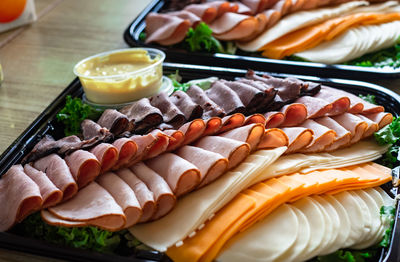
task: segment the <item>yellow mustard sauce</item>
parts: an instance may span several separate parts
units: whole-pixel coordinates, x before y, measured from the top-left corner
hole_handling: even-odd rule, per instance
[[[156,54],[150,55],[148,51],[144,49],[130,49],[117,52],[91,58],[76,66],[76,72],[79,76],[85,92],[87,99],[93,102],[101,104],[115,104],[133,101],[141,98],[150,96],[156,93],[160,87],[162,82],[162,63],[160,62],[161,56]]]

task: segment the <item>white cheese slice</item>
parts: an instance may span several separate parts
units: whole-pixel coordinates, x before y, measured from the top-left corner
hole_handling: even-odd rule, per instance
[[[294,244],[298,234],[299,222],[296,214],[289,205],[284,204],[274,211],[263,220],[255,224],[250,228],[234,237],[229,243],[233,243],[219,255],[218,261],[237,262],[245,261],[250,262],[271,262],[282,254]]]
[[[361,208],[362,212],[363,219],[360,221],[358,221],[359,224],[363,223],[363,231],[362,235],[358,239],[357,243],[362,242],[368,238],[370,233],[371,233],[372,221],[371,213],[368,207],[366,202],[354,191],[348,191],[354,198],[357,202],[359,207]]]

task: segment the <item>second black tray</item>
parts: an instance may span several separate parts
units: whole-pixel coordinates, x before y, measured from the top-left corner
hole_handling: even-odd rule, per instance
[[[246,69],[251,68],[255,70],[288,73],[293,73],[305,75],[312,75],[320,77],[334,77],[352,79],[372,79],[393,78],[400,77],[400,68],[383,68],[367,67],[344,65],[330,65],[318,63],[271,59],[264,58],[256,54],[254,56],[244,55],[233,55],[218,53],[213,54],[196,52],[189,52],[185,50],[171,47],[166,47],[155,44],[147,44],[140,40],[140,34],[144,31],[146,26],[145,21],[146,16],[151,12],[160,12],[166,5],[169,0],[153,0],[128,27],[124,33],[124,38],[127,44],[133,47],[150,47],[160,49],[167,53],[167,61],[181,63],[188,63],[215,66],[224,66],[229,65],[229,67]]]

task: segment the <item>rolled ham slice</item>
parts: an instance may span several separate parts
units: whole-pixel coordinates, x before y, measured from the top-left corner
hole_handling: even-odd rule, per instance
[[[321,90],[316,94],[313,96],[316,98],[322,99],[330,103],[331,103],[332,107],[331,111],[327,113],[327,116],[332,116],[339,115],[348,111],[350,107],[350,99],[346,96],[341,95],[331,91],[321,86]]]
[[[233,139],[239,141],[248,143],[251,151],[254,151],[257,147],[260,142],[262,137],[263,137],[265,129],[264,125],[260,124],[249,124],[251,125],[247,125],[240,127],[234,129],[221,134],[219,135],[226,138],[228,138]]]
[[[259,123],[263,125],[265,127],[267,120],[264,115],[260,114],[254,114],[245,118],[245,122],[244,125],[254,124]]]
[[[201,20],[208,24],[215,20],[218,17],[228,12],[235,12],[237,11],[239,7],[226,1],[213,1],[211,2],[204,3],[198,4],[192,4],[185,7],[184,10],[191,12],[201,18]]]
[[[363,120],[350,113],[345,113],[340,115],[332,117],[333,119],[347,130],[351,132],[352,137],[350,143],[351,144],[353,144],[357,142],[362,138],[368,127],[368,124]]]
[[[191,12],[184,10],[178,10],[180,11],[168,12],[168,15],[175,16],[184,20],[189,20],[192,28],[196,28],[199,23],[201,22],[201,18],[195,14]]]
[[[146,33],[147,37],[145,43],[157,42],[158,43],[165,46],[175,44],[181,42],[185,38],[186,34],[189,29],[191,25],[191,21],[187,19],[183,19],[176,16],[172,16],[168,14],[154,13],[149,13],[146,17]]]
[[[376,113],[364,115],[376,123],[378,123],[380,129],[389,124],[393,121],[393,116],[391,113],[383,112],[378,112],[380,113]]]
[[[312,153],[319,152],[323,151],[326,147],[330,146],[334,142],[336,135],[336,134],[333,130],[326,127],[312,120],[307,119],[301,126],[307,128],[313,130],[314,133],[314,137],[312,142],[305,148],[299,150],[299,152],[306,153]]]
[[[71,199],[56,206],[48,208],[48,211],[53,215],[64,220],[81,222],[85,222],[89,225],[96,226],[103,229],[111,231],[116,231],[122,229],[126,223],[126,218],[122,209],[107,190],[94,181],[83,188]],[[46,217],[42,217],[47,223]]]
[[[212,135],[217,134],[215,133],[219,132],[222,127],[223,122],[221,118],[217,117],[213,117],[206,120],[206,127],[204,131],[203,136]]]
[[[133,159],[136,155],[138,151],[138,145],[130,138],[119,138],[113,142],[113,146],[117,147],[118,153],[118,158],[117,163],[115,163],[113,168],[114,170],[119,168],[120,167],[125,165],[129,165],[129,161]]]
[[[194,146],[202,148],[206,150],[221,154],[223,156],[229,160],[228,165],[228,169],[234,168],[240,163],[249,155],[250,151],[250,147],[248,143],[235,140],[219,136],[208,136],[202,138],[195,143]]]
[[[142,210],[142,215],[138,222],[144,222],[148,221],[152,217],[156,210],[156,207],[154,199],[154,193],[150,191],[146,184],[142,181],[129,169],[124,168],[117,171],[116,170],[116,174],[129,185],[132,190],[133,190]]]
[[[305,105],[307,109],[307,119],[312,119],[324,116],[331,112],[333,108],[332,104],[322,99],[313,97],[311,96],[304,96],[299,98],[294,102],[296,103],[300,103]]]
[[[82,150],[78,150],[65,157],[66,163],[71,171],[71,173],[77,183],[79,188],[81,188],[85,186],[91,182],[100,174],[101,166],[95,155],[87,151]]]
[[[0,232],[10,229],[14,224],[23,220],[26,216],[42,207],[42,199],[40,190],[38,186],[30,177],[25,174],[22,165],[13,165],[2,177],[0,180],[0,200],[2,204],[2,212],[0,212]]]
[[[283,122],[280,126],[282,127],[286,127],[297,126],[302,123],[307,119],[308,113],[307,108],[304,104],[294,103],[293,104],[285,105],[280,111],[284,114],[285,118]]]
[[[166,181],[159,175],[151,169],[142,162],[140,162],[130,167],[131,171],[141,180],[144,182],[151,192],[153,192],[156,205],[156,209],[150,220],[155,220],[161,218],[172,210],[176,203],[176,198]]]
[[[48,155],[50,156],[42,158],[33,163],[34,168],[46,173],[47,177],[52,181],[55,186],[63,192],[63,200],[67,200],[76,194],[78,190],[78,186],[74,179],[68,166],[62,158],[55,154]]]
[[[166,151],[169,152],[174,150],[181,146],[183,144],[185,137],[184,133],[182,131],[178,130],[174,130],[170,129],[172,130],[167,130],[161,131],[170,137],[168,145]]]
[[[330,117],[324,117],[320,118],[314,120],[322,125],[323,125],[335,131],[336,135],[334,142],[329,146],[325,148],[325,151],[332,151],[345,146],[350,145],[351,137],[351,132],[346,129],[340,125],[340,124]]]
[[[282,131],[287,135],[288,139],[288,148],[285,152],[285,154],[293,153],[297,152],[302,149],[307,147],[313,140],[313,138],[314,132],[310,129],[303,127],[288,127],[286,128],[282,128]]]
[[[169,153],[165,153],[147,161],[144,163],[162,177],[168,184],[171,189],[177,197],[189,192],[195,188],[200,182],[200,173],[198,169],[191,163],[175,154]]]
[[[362,138],[364,138],[368,137],[372,135],[379,130],[379,124],[364,116],[365,115],[358,114],[354,116],[356,116],[360,118],[361,120],[365,121],[368,125],[368,126]]]
[[[288,146],[289,142],[289,138],[288,137],[282,129],[274,128],[268,128],[270,129],[265,129],[264,133],[259,144],[257,145],[257,149],[268,149],[286,146]]]
[[[114,145],[106,143],[101,143],[89,151],[93,154],[94,154],[99,161],[101,166],[101,173],[103,173],[111,169],[118,162],[119,156],[119,152],[117,148]]]
[[[212,29],[214,37],[220,40],[234,40],[241,39],[241,37],[246,38],[254,34],[255,31],[261,26],[259,21],[255,17],[242,14],[234,13],[229,12],[224,14],[220,17],[212,22],[210,25],[211,31]]]
[[[152,134],[157,138],[156,143],[153,144],[147,153],[142,159],[148,159],[156,156],[166,151],[168,147],[170,139],[170,138],[171,137],[164,133],[159,130],[154,130],[150,133]]]
[[[191,143],[203,135],[206,128],[206,123],[201,119],[196,119],[189,122],[180,127],[179,129],[184,135],[185,136],[184,141],[182,145],[190,144]]]
[[[228,163],[228,159],[217,153],[212,152],[198,147],[190,146],[185,146],[176,151],[179,156],[185,159],[190,162],[198,168],[200,172],[200,184],[197,186],[200,187],[205,186],[219,177],[224,174],[227,169]]]
[[[222,126],[218,132],[219,133],[225,132],[241,126],[243,125],[245,121],[245,117],[244,115],[240,113],[237,113],[235,114],[223,117],[222,120]]]
[[[24,171],[27,176],[28,176],[38,185],[43,202],[42,204],[42,208],[46,208],[50,206],[53,206],[62,201],[63,195],[62,191],[58,189],[46,175],[45,173],[34,168],[31,165],[27,164],[24,167]]]
[[[284,122],[285,121],[285,117],[284,113],[280,112],[269,112],[264,115],[266,119],[266,125],[265,123],[266,128],[273,128],[281,126]]]
[[[130,186],[116,174],[111,172],[106,172],[108,173],[103,174],[97,178],[96,182],[111,194],[111,195],[117,203],[122,209],[125,215],[126,219],[126,223],[124,227],[127,228],[137,223],[142,215],[142,211],[139,203],[134,192]]]
[[[128,165],[131,165],[138,162],[144,158],[150,150],[157,142],[158,138],[153,135],[154,134],[148,133],[150,134],[140,136],[138,135],[132,136],[130,139],[136,144],[138,149],[136,155],[135,155],[128,161]]]

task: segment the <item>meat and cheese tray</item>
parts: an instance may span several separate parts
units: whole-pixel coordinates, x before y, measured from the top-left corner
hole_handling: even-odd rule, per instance
[[[97,108],[84,103],[83,89],[79,80],[75,80],[60,95],[1,156],[0,200],[3,206],[0,216],[0,247],[76,261],[328,261],[341,261],[342,257],[362,258],[366,261],[398,261],[400,226],[398,222],[397,189],[392,183],[392,169],[386,166],[397,165],[395,150],[399,132],[400,96],[385,88],[364,82],[272,73],[248,70],[165,63],[163,70],[175,85],[173,94],[163,91],[117,108]],[[398,185],[398,175],[394,175],[393,184]]]
[[[220,1],[189,1],[155,0],[129,25],[124,34],[125,41],[132,46],[160,48],[166,52],[170,62],[192,63],[216,66],[224,66],[228,64],[232,67],[238,68],[290,73],[294,71],[304,74],[325,77],[356,78],[362,80],[366,78],[399,77],[400,73],[400,21],[400,6],[398,1],[342,1],[262,0]]]

